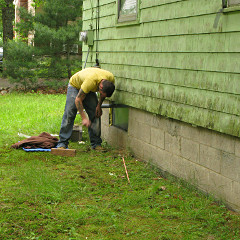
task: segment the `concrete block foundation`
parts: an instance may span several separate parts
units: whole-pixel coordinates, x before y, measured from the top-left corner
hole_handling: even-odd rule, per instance
[[[240,213],[240,139],[236,137],[231,136],[181,122],[159,116],[133,108],[129,108],[129,112],[128,131],[124,131],[113,126],[109,126],[109,109],[103,109],[102,126],[102,136],[109,144],[119,148],[123,148],[128,149],[138,158],[151,163],[161,169],[198,187],[200,190],[212,195],[218,200],[223,201],[227,206]]]

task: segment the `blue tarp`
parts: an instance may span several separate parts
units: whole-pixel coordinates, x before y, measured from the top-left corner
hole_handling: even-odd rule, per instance
[[[38,151],[45,152],[49,152],[52,150],[50,149],[45,149],[41,148],[29,149],[23,148],[24,151],[29,152],[40,152]]]

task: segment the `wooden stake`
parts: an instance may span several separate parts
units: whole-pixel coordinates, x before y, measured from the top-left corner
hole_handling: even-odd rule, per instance
[[[125,162],[124,157],[122,157],[123,162],[125,169],[125,170],[129,184],[130,184],[130,180],[128,174],[127,168]]]

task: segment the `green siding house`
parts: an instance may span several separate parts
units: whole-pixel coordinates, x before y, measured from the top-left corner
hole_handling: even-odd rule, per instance
[[[83,30],[87,36],[83,49],[83,67],[94,66],[97,59],[103,69],[111,71],[116,76],[116,90],[113,96],[109,101],[119,104],[124,104],[128,108],[105,109],[102,121],[102,135],[110,144],[130,149],[136,156],[157,166],[163,171],[183,179],[197,186],[201,190],[214,196],[233,209],[240,211],[240,0],[106,0],[83,0]],[[119,128],[118,122],[123,123],[124,128]]]

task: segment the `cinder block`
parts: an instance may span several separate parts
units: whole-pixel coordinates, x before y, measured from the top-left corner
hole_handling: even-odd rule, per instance
[[[146,123],[150,126],[154,126],[154,119],[157,117],[155,116],[157,115],[153,114],[146,112],[145,117],[145,121],[144,119],[145,123]]]
[[[240,139],[239,138],[235,138],[235,155],[239,157],[240,157]]]
[[[233,195],[230,200],[230,202],[237,206],[236,208],[235,206],[235,210],[238,210],[240,213],[240,183],[238,182],[233,182]]]
[[[181,156],[193,162],[198,163],[199,163],[199,152],[200,146],[198,142],[195,142],[188,139],[182,137],[181,140]]]
[[[197,186],[202,190],[205,192],[209,192],[209,185],[211,184],[209,180],[209,178],[210,170],[202,166],[195,164],[194,166],[194,170],[193,170],[191,183],[196,186]]]
[[[129,114],[128,123],[128,130],[129,134],[132,130],[132,128],[134,128],[134,126],[136,122],[135,117],[134,119],[132,115],[130,116]]]
[[[150,134],[151,136],[150,126],[146,124],[142,123],[139,123],[137,131],[138,131],[138,138],[144,142],[149,143],[150,143]]]
[[[106,139],[106,141],[108,141],[109,135],[109,126],[108,126],[101,124],[101,134],[102,138]]]
[[[128,146],[128,133],[125,131],[113,126],[110,126],[102,125],[102,138],[106,140],[108,143],[120,148],[124,148]]]
[[[199,142],[199,139],[200,131],[199,127],[195,127],[189,124],[183,123],[182,124],[180,128],[179,133],[182,137],[189,139],[193,140],[191,141]]]
[[[73,128],[72,134],[70,138],[71,141],[76,142],[81,141],[82,139],[82,126],[76,125],[74,125]]]
[[[118,132],[117,147],[120,148],[127,148],[128,144],[129,146],[128,139],[128,135],[126,131],[119,129],[118,128]]]
[[[108,135],[108,139],[109,143],[115,146],[117,146],[118,142],[118,129],[116,127],[112,126],[110,126],[109,129]]]
[[[130,107],[129,110],[129,117],[128,115],[129,119],[134,119],[134,115],[135,109]]]
[[[168,119],[167,123],[167,127],[166,131],[172,136],[176,137],[180,136],[181,123],[178,121],[172,119]]]
[[[217,149],[203,145],[200,144],[200,155],[199,160],[200,165],[201,165],[214,171],[218,173],[220,173],[221,154],[221,151]]]
[[[230,196],[233,190],[233,182],[232,180],[221,175],[215,172],[211,171],[210,170],[209,179],[209,190],[217,199],[222,200],[228,199],[229,194]]]
[[[160,129],[164,131],[167,131],[168,127],[168,121],[170,120],[162,116],[154,115],[153,116],[151,126],[155,127],[156,128]]]
[[[129,145],[130,149],[134,154],[135,156],[143,159],[143,145],[142,141],[139,140],[139,139],[132,137],[130,138],[129,139]]]
[[[233,153],[234,153],[235,149],[235,138],[230,136],[212,131],[213,130],[202,129],[200,132],[199,138],[199,142],[203,144],[226,152]]]
[[[235,156],[235,155],[224,152],[222,152],[221,165],[221,174],[226,177],[236,181],[240,182],[240,158]]]
[[[164,150],[157,147],[152,146],[152,160],[151,160],[154,165],[165,171],[167,171],[171,173],[172,167],[172,162],[173,154],[170,153]]]
[[[131,120],[129,122],[128,132],[129,136],[137,138],[139,138],[139,131],[140,131],[139,127],[139,123],[138,121],[134,121],[134,120],[132,117]]]
[[[192,179],[193,175],[194,168],[194,164],[191,162],[187,160],[180,156],[174,155],[172,157],[172,174],[178,177],[182,178],[186,180]]]
[[[143,160],[149,162],[153,163],[152,162],[153,153],[155,150],[155,148],[150,144],[145,143],[143,146],[144,150],[143,148]]]
[[[154,146],[158,147],[162,149],[164,149],[164,131],[158,128],[152,127],[150,129],[151,134],[151,138],[150,143]]]
[[[181,138],[176,136],[173,136],[168,133],[165,132],[165,150],[175,155],[176,155],[180,156],[181,150]]]
[[[109,125],[109,109],[107,108],[102,109],[103,111],[103,113],[101,117],[101,122],[106,125]]]
[[[145,112],[142,110],[134,109],[134,112],[132,112],[132,116],[136,119],[134,120],[137,120],[138,122],[145,123],[145,118],[146,112]]]

